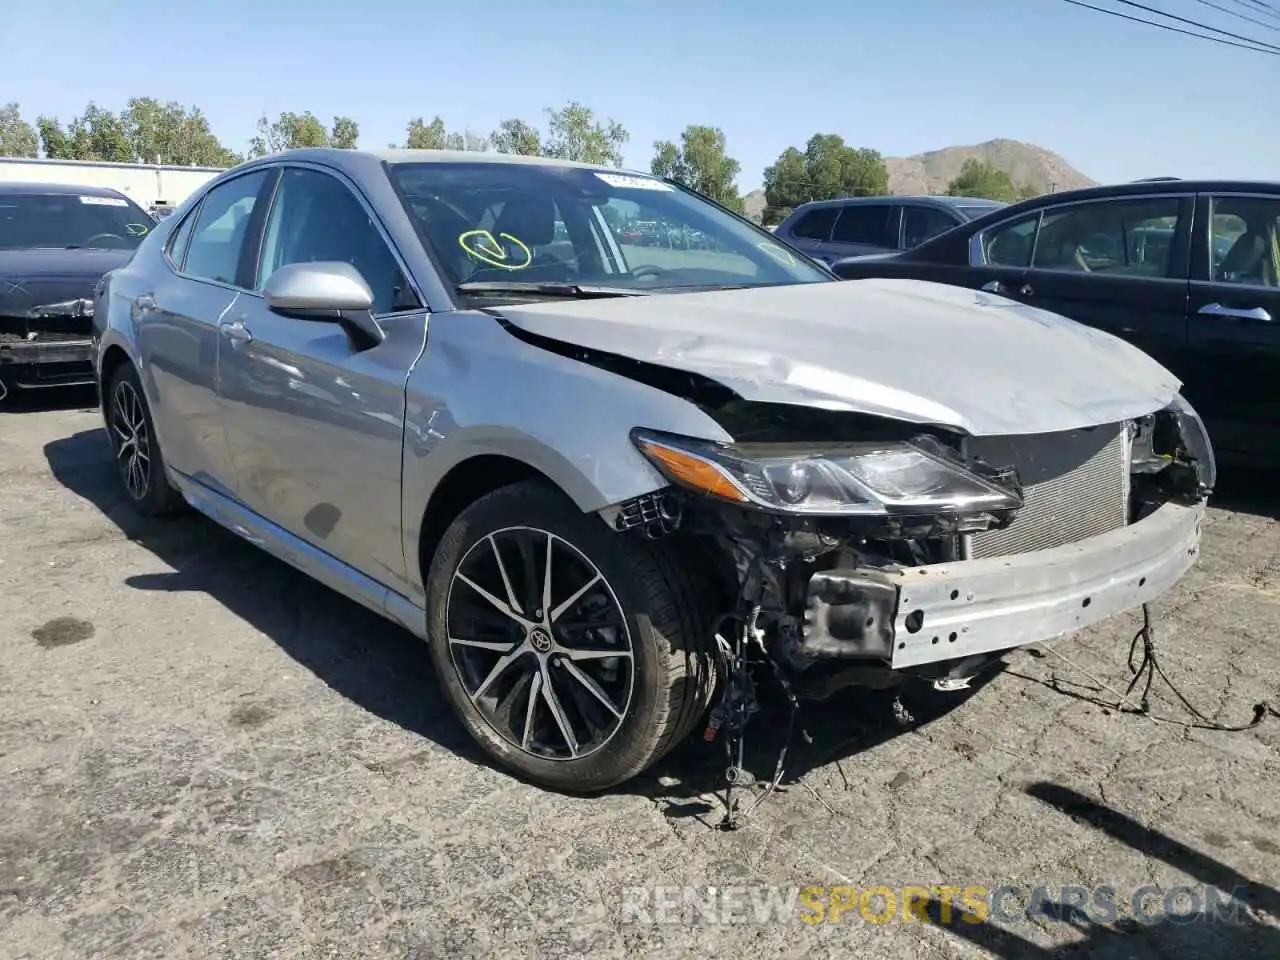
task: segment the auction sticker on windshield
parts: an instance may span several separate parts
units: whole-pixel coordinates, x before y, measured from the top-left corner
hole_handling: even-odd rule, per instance
[[[121,198],[117,198],[96,196],[80,196],[79,200],[82,204],[91,205],[99,205],[119,207],[128,207],[127,201]]]
[[[661,180],[647,177],[597,172],[595,175],[601,180],[611,186],[626,189],[644,189],[670,192],[673,188]]]

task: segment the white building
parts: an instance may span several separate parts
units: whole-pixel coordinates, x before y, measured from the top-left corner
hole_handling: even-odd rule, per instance
[[[221,172],[223,168],[148,164],[18,158],[0,158],[0,182],[30,182],[103,187],[118,190],[146,209],[156,206],[177,206],[200,186]]]

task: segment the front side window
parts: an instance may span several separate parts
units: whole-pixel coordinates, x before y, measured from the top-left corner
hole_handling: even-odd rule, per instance
[[[1211,215],[1209,219],[1211,275],[1214,282],[1271,287],[1280,287],[1280,199],[1245,197],[1213,197],[1211,201]]]
[[[1092,202],[1045,211],[1035,246],[1033,268],[1117,276],[1161,278],[1169,275],[1171,256],[1176,235],[1180,200],[1174,196]]]
[[[355,267],[373,292],[375,313],[383,314],[416,307],[417,303],[395,258],[363,206],[345,185],[330,175],[310,169],[290,168],[283,172],[265,229],[255,288],[261,290],[271,275],[285,265],[303,262],[345,262]]]
[[[993,266],[1020,268],[1029,268],[1040,217],[1038,212],[1027,217],[998,225],[986,231],[983,237],[983,250],[986,263]]]
[[[903,248],[909,249],[922,243],[929,239],[946,231],[957,225],[955,218],[943,211],[928,207],[906,206],[904,210]]]
[[[891,221],[892,206],[887,204],[852,204],[842,208],[832,233],[832,242],[861,244],[894,249],[897,245],[896,238],[892,236]]]
[[[140,207],[123,197],[84,194],[26,192],[22,193],[0,193],[0,249],[67,249],[90,248],[135,250],[154,225],[154,220]]]
[[[183,270],[186,275],[236,285],[238,268],[252,215],[270,171],[260,170],[236,177],[215,187],[204,197],[188,245]]]
[[[390,164],[391,174],[408,212],[446,281],[453,284],[543,283],[621,287],[640,293],[833,281],[831,276],[796,256],[787,246],[702,198],[655,177],[543,163],[456,162]]]

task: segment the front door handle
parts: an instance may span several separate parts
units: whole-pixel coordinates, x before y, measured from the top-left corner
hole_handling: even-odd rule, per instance
[[[1007,295],[1005,286],[1001,280],[992,280],[982,285],[981,290],[999,295]],[[1026,296],[1031,296],[1034,292],[1030,285],[1025,284],[1017,291],[1019,295]]]
[[[141,294],[135,298],[135,304],[137,311],[141,314],[145,314],[155,312],[158,308],[157,302],[152,294]]]
[[[236,321],[227,322],[220,325],[220,332],[222,336],[230,340],[234,346],[253,341],[253,336],[241,320],[234,320]]]
[[[1197,312],[1201,315],[1213,316],[1236,319],[1257,321],[1267,323],[1272,322],[1272,316],[1266,308],[1258,307],[1246,309],[1225,307],[1219,303],[1210,303],[1200,308]]]

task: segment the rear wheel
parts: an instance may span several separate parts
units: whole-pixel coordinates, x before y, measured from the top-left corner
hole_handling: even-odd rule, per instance
[[[529,482],[506,487],[481,498],[462,513],[443,536],[428,575],[430,647],[445,693],[468,731],[499,762],[542,786],[591,793],[616,785],[642,772],[683,738],[707,706],[714,680],[709,641],[710,626],[688,570],[663,546],[618,535],[545,484]]]
[[[144,516],[156,517],[170,515],[181,511],[185,504],[182,497],[170,484],[150,413],[137,371],[130,363],[123,363],[112,375],[107,385],[106,412],[109,436],[115,456],[116,465],[128,498],[136,511]]]

